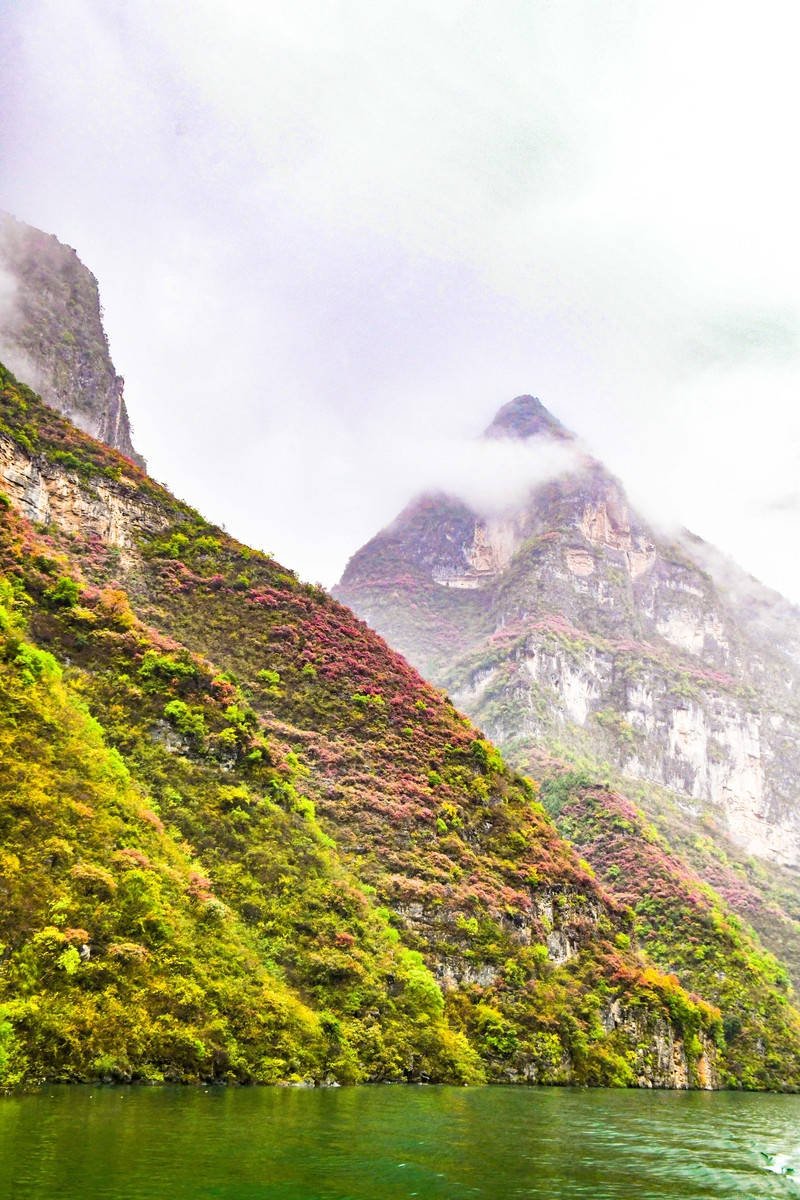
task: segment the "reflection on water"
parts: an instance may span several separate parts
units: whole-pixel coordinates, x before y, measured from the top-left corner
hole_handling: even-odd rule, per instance
[[[546,1197],[638,1198],[800,1197],[800,1096],[507,1088],[383,1087],[319,1090],[294,1089],[62,1088],[0,1100],[0,1197],[18,1200],[375,1200]]]

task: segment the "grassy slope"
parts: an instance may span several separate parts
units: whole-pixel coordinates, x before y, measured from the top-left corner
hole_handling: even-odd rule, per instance
[[[226,718],[228,681],[214,688],[215,672],[139,626],[119,590],[84,594],[85,606],[74,603],[78,587],[7,512],[2,539],[5,566],[2,623],[2,868],[3,1010],[13,1051],[5,1063],[8,1078],[170,1077],[271,1081],[293,1077],[346,1080],[428,1075],[466,1081],[482,1075],[474,1054],[444,1023],[442,996],[418,956],[401,946],[397,934],[354,881],[292,784],[298,768],[282,751],[260,738],[260,760],[248,767],[247,782],[234,778],[229,764],[243,735],[241,726]],[[110,725],[118,719],[129,767],[87,711],[96,691],[91,676],[72,669],[67,683],[55,658],[24,637],[20,608],[55,649],[52,631],[65,624],[76,643],[95,639],[103,648],[98,694],[105,690]],[[167,731],[164,698],[196,694],[195,722],[207,718],[214,749],[201,760],[184,755]],[[135,664],[137,683],[116,667]],[[80,961],[83,944],[91,949],[89,961]],[[248,734],[248,756],[257,753]]]

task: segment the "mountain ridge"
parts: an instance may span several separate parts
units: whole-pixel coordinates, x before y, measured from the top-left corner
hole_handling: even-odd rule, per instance
[[[510,437],[524,440],[531,437],[545,435],[561,440],[575,441],[575,437],[542,403],[538,398],[528,394],[523,394],[516,397],[501,407],[483,433],[484,438]]]

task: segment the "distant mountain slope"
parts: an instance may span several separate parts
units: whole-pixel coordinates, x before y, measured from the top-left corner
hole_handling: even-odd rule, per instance
[[[631,509],[621,485],[532,397],[519,397],[501,410],[486,435],[537,441],[555,438],[575,449],[571,470],[533,488],[522,502],[503,512],[478,512],[453,496],[423,495],[352,558],[335,592],[471,716],[520,768],[541,778],[549,759],[565,759],[618,782],[660,825],[687,864],[718,888],[789,966],[796,983],[800,983],[800,612],[745,574],[713,548],[685,533],[670,542]]]
[[[689,996],[676,978],[659,972],[635,945],[634,914],[611,898],[550,824],[533,783],[508,771],[496,750],[396,654],[329,596],[208,524],[119,455],[77,431],[4,371],[0,373],[0,554],[6,611],[0,622],[4,714],[0,802],[1,1068],[7,1079],[101,1077],[516,1080],[682,1086],[800,1086],[800,1021],[777,966],[739,929],[722,929],[741,960],[742,993],[754,1016],[738,1032],[735,1057],[725,1037],[739,1015]]]
[[[73,251],[55,238],[0,212],[0,357],[20,379],[40,393],[44,400],[84,430],[113,447],[143,467],[145,462],[133,449],[129,419],[123,395],[123,382],[111,361],[102,323],[97,281]]]

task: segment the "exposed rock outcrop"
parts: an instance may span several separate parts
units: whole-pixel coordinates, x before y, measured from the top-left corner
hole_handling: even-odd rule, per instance
[[[800,981],[800,611],[747,575],[712,547],[686,532],[668,537],[649,525],[631,506],[620,483],[576,446],[572,469],[532,488],[526,500],[502,514],[478,512],[460,499],[439,495],[419,496],[397,519],[353,556],[334,594],[355,610],[474,719],[518,767],[540,779],[564,759],[593,767],[595,779],[610,776],[641,805],[687,866],[720,893],[786,965],[797,988]],[[504,407],[489,430],[493,436],[570,439],[571,435],[531,397],[520,397]],[[666,953],[660,965],[673,970]],[[638,896],[646,912],[646,891]]]
[[[0,433],[0,487],[20,512],[36,524],[47,525],[52,522],[65,532],[82,536],[92,533],[104,543],[121,551],[123,564],[130,566],[137,558],[137,538],[154,534],[167,526],[168,520],[163,511],[123,483],[94,479],[90,488],[75,472],[56,466],[44,456],[33,457],[25,453],[11,438]]]

